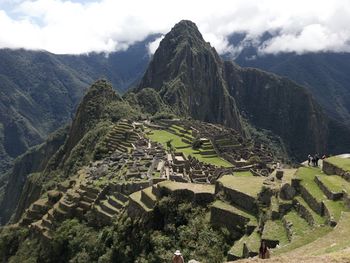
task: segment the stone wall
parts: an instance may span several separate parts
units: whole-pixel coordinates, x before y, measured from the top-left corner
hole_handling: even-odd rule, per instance
[[[326,173],[328,175],[338,175],[343,177],[345,175],[346,171],[338,167],[331,163],[324,159],[322,169],[324,173]]]
[[[302,197],[313,210],[317,213],[322,216],[324,215],[324,207],[322,202],[320,202],[310,194],[306,188],[302,185],[300,187],[300,192]]]
[[[313,226],[315,223],[314,219],[312,215],[309,211],[308,209],[298,202],[299,201],[294,200],[293,203],[294,206],[296,211],[297,211],[299,215],[307,221],[310,226]]]
[[[222,227],[226,227],[234,238],[235,239],[237,239],[243,235],[246,231],[246,225],[249,221],[249,219],[239,215],[223,209],[219,209],[218,207],[212,206],[211,209],[211,218],[210,220],[212,225]]]
[[[111,186],[112,191],[115,191],[120,192],[126,195],[129,195],[133,193],[141,190],[150,186],[150,182],[148,181],[144,181],[146,182],[131,182],[123,183],[112,185]]]
[[[335,219],[332,214],[331,211],[329,211],[327,206],[325,204],[324,207],[324,214],[327,219],[327,222],[330,226],[335,227],[337,225],[337,221],[336,223]]]
[[[343,197],[343,193],[341,192],[333,192],[328,189],[321,180],[320,177],[316,176],[314,180],[319,187],[327,197],[329,199],[334,201],[339,200]]]
[[[216,187],[215,189],[216,193],[223,191],[228,201],[240,207],[253,214],[258,214],[258,206],[257,199],[254,198],[242,192],[236,191],[236,190],[224,187],[220,182],[216,182]]]
[[[127,209],[128,216],[132,218],[141,218],[146,212],[138,203],[130,198],[129,199],[129,203]]]
[[[290,241],[292,240],[293,232],[293,223],[288,221],[284,216],[282,219],[282,221],[283,225],[286,231],[289,242]]]

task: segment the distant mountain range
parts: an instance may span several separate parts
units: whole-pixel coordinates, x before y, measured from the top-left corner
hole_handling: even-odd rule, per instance
[[[130,87],[135,87],[143,75],[150,60],[147,45],[161,35],[151,35],[142,42],[137,42],[125,51],[112,53],[108,55],[93,53],[86,55],[56,55],[43,51],[12,50],[4,48],[0,51],[0,173],[6,171],[11,165],[13,159],[22,154],[29,148],[44,141],[48,134],[70,121],[76,106],[88,86],[99,78],[105,78],[109,80],[119,93],[123,93]],[[243,67],[254,67],[275,73],[287,77],[308,89],[337,127],[334,131],[342,130],[350,126],[350,53],[314,53],[299,55],[293,53],[273,55],[258,55],[258,48],[271,37],[268,33],[264,35],[260,43],[246,42],[244,34],[234,34],[230,39],[230,43],[235,46],[242,46],[243,48],[233,61]],[[224,121],[233,124],[237,110],[235,104],[242,102],[228,100],[213,106],[214,110],[211,115],[205,112],[210,108],[202,106],[191,113],[208,121]],[[170,89],[175,82],[168,82],[169,89],[159,93],[168,101],[174,100],[178,94]],[[177,101],[178,112],[192,112],[194,103],[188,104],[185,100]],[[149,80],[149,71],[141,82],[143,87],[154,83]],[[217,54],[211,57],[221,65]],[[209,105],[212,101],[201,101],[202,105]],[[233,60],[230,56],[222,55],[225,60]],[[222,78],[219,71],[214,74],[218,79]],[[227,69],[229,64],[225,63],[220,70]],[[166,65],[162,63],[162,68],[152,70],[163,70]],[[191,50],[187,49],[180,57]],[[196,67],[202,65],[201,60]],[[238,121],[234,126],[239,127]],[[209,48],[209,53],[214,52]],[[207,87],[207,82],[202,84]],[[223,116],[228,114],[232,117]]]
[[[42,51],[36,51],[1,49],[0,54],[0,174],[9,168],[13,159],[27,151],[32,146],[39,144],[44,141],[49,133],[66,124],[70,121],[76,106],[89,86],[97,79],[106,77],[121,94],[137,80],[141,77],[149,61],[148,44],[160,35],[153,35],[141,42],[135,43],[127,51],[111,53],[110,55],[93,53],[88,55],[57,55]]]
[[[141,81],[135,92],[148,88],[156,90],[159,96],[176,114],[188,116],[204,121],[218,123],[231,127],[244,134],[245,132],[242,117],[255,127],[259,129],[270,130],[276,135],[281,137],[286,144],[291,156],[301,160],[310,152],[334,152],[335,138],[328,132],[334,128],[334,122],[326,116],[319,105],[305,88],[288,79],[256,69],[248,68],[243,68],[230,61],[223,61],[209,43],[205,42],[195,24],[189,21],[181,21],[164,37]],[[344,129],[343,135],[350,134],[350,130]]]
[[[245,34],[233,34],[230,39],[230,43],[236,48],[241,47],[240,51],[235,58],[235,62],[244,67],[252,67],[261,69],[278,74],[278,75],[285,76],[294,81],[307,88],[322,106],[328,115],[350,127],[350,53],[337,53],[331,52],[299,54],[293,53],[265,54],[259,54],[259,48],[263,47],[268,40],[272,37],[270,33],[265,33],[261,38],[260,42],[245,41]]]

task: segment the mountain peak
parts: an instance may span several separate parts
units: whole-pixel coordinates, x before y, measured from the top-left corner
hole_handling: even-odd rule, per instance
[[[151,88],[157,91],[164,102],[168,104],[175,113],[184,116],[190,116],[195,119],[224,124],[235,129],[240,132],[243,132],[241,124],[240,116],[233,97],[228,94],[227,85],[223,77],[223,65],[221,59],[209,43],[205,42],[197,27],[193,22],[186,20],[182,20],[174,26],[161,42],[148,68],[137,89],[139,91],[146,88]]]
[[[181,21],[174,25],[174,26],[169,33],[176,32],[189,32],[199,34],[201,37],[201,33],[200,33],[198,28],[196,24],[193,22],[189,20],[181,20]]]

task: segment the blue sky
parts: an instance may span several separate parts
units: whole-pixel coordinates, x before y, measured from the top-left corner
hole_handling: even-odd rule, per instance
[[[296,52],[298,53],[332,51],[339,52],[350,52],[350,0],[344,0],[216,0],[215,2],[207,0],[198,1],[180,0],[170,2],[163,0],[130,0],[126,1],[112,0],[87,1],[79,0],[0,0],[0,47],[36,49],[43,49],[55,53],[63,53],[78,54],[94,51],[101,52],[108,52],[127,49],[130,44],[142,40],[150,34],[168,32],[174,24],[182,19],[188,19],[193,21],[197,24],[205,39],[213,45],[219,53],[229,52],[234,53],[239,51],[242,47],[231,47],[226,39],[234,32],[243,32],[247,34],[246,41],[257,43],[261,35],[267,31],[280,33],[260,48],[260,53]],[[161,39],[157,39],[151,46],[150,51],[154,51]]]

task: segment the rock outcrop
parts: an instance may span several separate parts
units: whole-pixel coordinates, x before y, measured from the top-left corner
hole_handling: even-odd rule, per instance
[[[161,42],[149,66],[136,91],[139,91],[145,88],[153,88],[159,93],[164,102],[170,105],[173,110],[178,114],[192,117],[196,119],[209,122],[220,123],[242,132],[242,126],[239,112],[234,99],[228,93],[227,86],[223,74],[223,63],[213,47],[205,41],[194,23],[189,21],[182,21],[177,24],[172,29]]]
[[[208,122],[219,123],[235,129],[240,133],[245,134],[242,123],[241,115],[251,124],[257,128],[271,131],[285,142],[291,156],[301,160],[311,152],[333,152],[328,146],[337,145],[329,134],[329,130],[332,124],[317,103],[306,89],[287,79],[256,69],[242,68],[231,62],[223,62],[215,50],[205,41],[194,23],[187,21],[181,21],[173,27],[171,31],[164,37],[139,85],[134,91],[138,92],[147,88],[152,88],[158,92],[163,102],[169,105],[172,110],[177,114]]]

